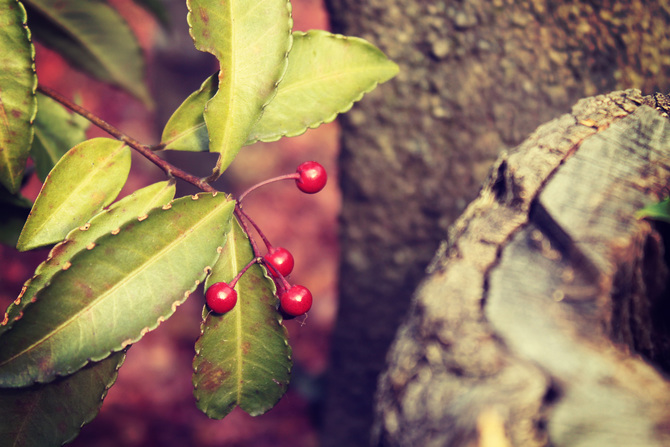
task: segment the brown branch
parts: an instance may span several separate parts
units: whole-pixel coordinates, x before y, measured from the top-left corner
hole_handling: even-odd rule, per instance
[[[162,149],[165,145],[161,144],[151,147],[143,144],[125,134],[118,129],[86,109],[72,102],[57,92],[49,88],[40,85],[37,90],[50,97],[69,109],[85,118],[95,125],[108,133],[117,139],[122,141],[145,157],[165,172],[167,176],[179,178],[197,187],[203,191],[210,192],[218,191],[207,182],[173,165],[159,157],[153,150],[157,150]]]

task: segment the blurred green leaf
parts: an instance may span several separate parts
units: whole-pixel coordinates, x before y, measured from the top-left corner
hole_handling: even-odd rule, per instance
[[[13,193],[19,191],[33,136],[32,124],[36,111],[35,90],[37,83],[34,66],[34,48],[30,40],[30,32],[25,25],[26,17],[25,11],[21,3],[14,0],[0,0],[0,72],[0,183]]]
[[[290,379],[291,361],[291,350],[288,344],[287,332],[280,322],[274,283],[267,275],[264,268],[257,264],[248,269],[237,283],[238,301],[235,307],[226,314],[205,313],[200,336],[196,343],[196,355],[194,359],[194,391],[198,407],[211,418],[219,419],[225,417],[236,405],[253,416],[265,413],[276,404],[286,391]],[[247,236],[235,219],[232,230],[228,234],[224,251],[204,287],[220,281],[230,282],[254,257],[252,249]]]
[[[130,149],[121,141],[104,138],[95,138],[84,142],[72,148],[61,158],[48,176],[35,202],[17,243],[17,249],[24,251],[61,241],[72,229],[82,224],[114,200],[124,185],[129,173],[131,162]]]
[[[49,284],[53,276],[61,270],[66,264],[71,261],[73,256],[104,235],[109,233],[130,221],[146,214],[154,208],[167,204],[173,199],[175,192],[175,186],[174,181],[165,181],[150,185],[141,189],[113,204],[106,210],[93,217],[87,225],[72,230],[61,243],[57,244],[51,251],[47,259],[37,268],[33,277],[26,282],[20,295],[8,308],[4,319],[0,324],[0,335],[11,327],[14,321],[20,318],[25,308],[40,290]]]
[[[29,25],[36,39],[58,52],[74,65],[101,80],[122,88],[150,106],[152,101],[148,90],[143,80],[144,74],[144,64],[142,52],[135,36],[126,22],[117,11],[104,1],[98,0],[24,0],[28,13]]]
[[[638,211],[637,216],[639,218],[647,218],[655,220],[658,220],[670,223],[670,198],[666,198],[666,199],[660,202],[649,205]]]
[[[119,352],[98,363],[91,364],[71,376],[59,378],[48,384],[38,384],[21,388],[0,388],[0,445],[16,447],[57,447],[74,439],[82,427],[96,416],[107,392],[117,378],[117,373],[125,358],[125,352]]]
[[[48,286],[39,291],[23,314],[0,339],[0,387],[22,387],[38,382],[48,382],[59,376],[71,374],[92,361],[99,361],[137,341],[171,315],[205,277],[220,255],[225,236],[229,229],[235,202],[223,194],[202,194],[194,197],[184,197],[125,224],[118,230],[101,237],[78,253],[53,276]]]
[[[218,91],[207,104],[204,113],[209,135],[209,150],[221,154],[213,173],[217,178],[233,160],[245,142],[249,131],[260,117],[263,108],[274,96],[277,83],[282,77],[287,65],[287,54],[291,46],[291,4],[286,0],[233,0],[223,3],[218,0],[186,0],[189,10],[188,19],[191,35],[198,50],[211,53],[217,58],[220,64]]]
[[[35,135],[30,153],[35,165],[37,174],[41,181],[45,180],[52,168],[65,153],[74,146],[86,140],[86,132],[89,126],[89,122],[81,116],[71,113],[58,102],[42,94],[37,93],[38,112],[34,124]]]

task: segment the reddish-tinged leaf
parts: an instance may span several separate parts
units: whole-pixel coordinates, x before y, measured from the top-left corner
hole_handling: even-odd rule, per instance
[[[238,298],[236,306],[226,314],[205,313],[200,337],[196,343],[196,355],[194,359],[194,391],[198,407],[211,418],[219,419],[224,417],[236,406],[253,416],[265,413],[276,404],[286,391],[290,377],[291,361],[291,351],[287,338],[287,332],[280,322],[281,318],[277,311],[274,282],[268,277],[264,268],[256,263],[239,280],[236,287]],[[253,253],[247,236],[236,221],[228,235],[224,250],[205,286],[222,281],[228,282],[253,259]]]
[[[32,124],[36,111],[35,90],[37,83],[34,66],[34,48],[30,40],[30,32],[26,26],[26,15],[22,4],[15,0],[0,0],[0,183],[13,193],[19,191],[33,136]]]

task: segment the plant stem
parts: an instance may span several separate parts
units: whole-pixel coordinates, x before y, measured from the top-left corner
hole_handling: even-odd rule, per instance
[[[240,199],[238,199],[235,210],[239,217],[242,217],[248,221],[252,225],[263,241],[268,251],[272,251],[272,245],[258,226],[253,219],[252,219],[243,211]],[[248,230],[243,224],[243,227],[248,234],[249,234]],[[259,254],[257,251],[255,254],[257,257]],[[257,247],[254,247],[256,251]]]
[[[259,264],[262,262],[262,258],[258,257],[256,257],[251,261],[241,270],[238,273],[229,284],[229,285],[233,289],[241,277],[249,268],[255,264]]]
[[[150,146],[144,145],[119,130],[96,115],[80,106],[72,102],[57,92],[45,86],[39,85],[37,89],[42,93],[50,97],[69,109],[90,121],[90,122],[131,147],[164,171],[167,176],[179,178],[197,187],[203,191],[210,192],[218,192],[209,183],[173,165],[159,157],[154,151],[162,149],[165,145],[161,144],[154,146]]]
[[[269,269],[274,272],[273,276],[279,279],[280,284],[282,290],[286,290],[290,289],[290,285],[286,279],[270,262],[266,262],[264,259],[260,258],[262,263]]]
[[[301,174],[296,173],[292,173],[272,178],[259,183],[252,186],[241,194],[238,199],[239,203],[243,200],[246,195],[260,187],[270,183],[288,179],[299,179]]]

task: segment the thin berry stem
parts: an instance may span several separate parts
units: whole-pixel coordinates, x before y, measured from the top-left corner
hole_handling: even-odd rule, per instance
[[[121,131],[86,109],[72,102],[59,93],[45,86],[39,85],[37,89],[42,93],[52,98],[77,114],[85,118],[92,123],[117,139],[122,141],[153,163],[165,172],[166,175],[179,178],[199,188],[200,190],[208,192],[218,192],[209,183],[173,165],[159,157],[154,151],[163,149],[165,145],[161,143],[157,145],[151,146],[145,145],[125,134]]]
[[[273,246],[264,234],[260,228],[251,217],[243,210],[238,198],[235,211],[240,215],[244,217],[254,228],[263,241],[268,251],[272,251]],[[248,235],[248,230],[247,233]]]
[[[280,279],[281,285],[282,286],[284,290],[286,290],[290,289],[290,285],[283,275],[275,268],[275,266],[261,258],[261,262],[268,268],[272,270],[275,274],[273,276]]]
[[[248,218],[248,217],[241,208],[239,202],[236,202],[234,213],[235,213],[238,222],[242,228],[244,232],[248,235],[252,248],[255,257],[260,257],[260,251],[255,241],[251,235],[248,227],[245,221],[245,217]]]
[[[256,184],[252,186],[241,194],[238,199],[240,203],[248,194],[257,189],[265,185],[279,181],[290,179],[299,179],[300,175],[297,173],[288,174],[272,178]]]
[[[248,263],[242,270],[240,270],[233,280],[229,283],[230,288],[234,288],[237,283],[242,276],[249,268],[255,264],[260,263],[262,262],[262,258],[258,257],[256,257]]]

